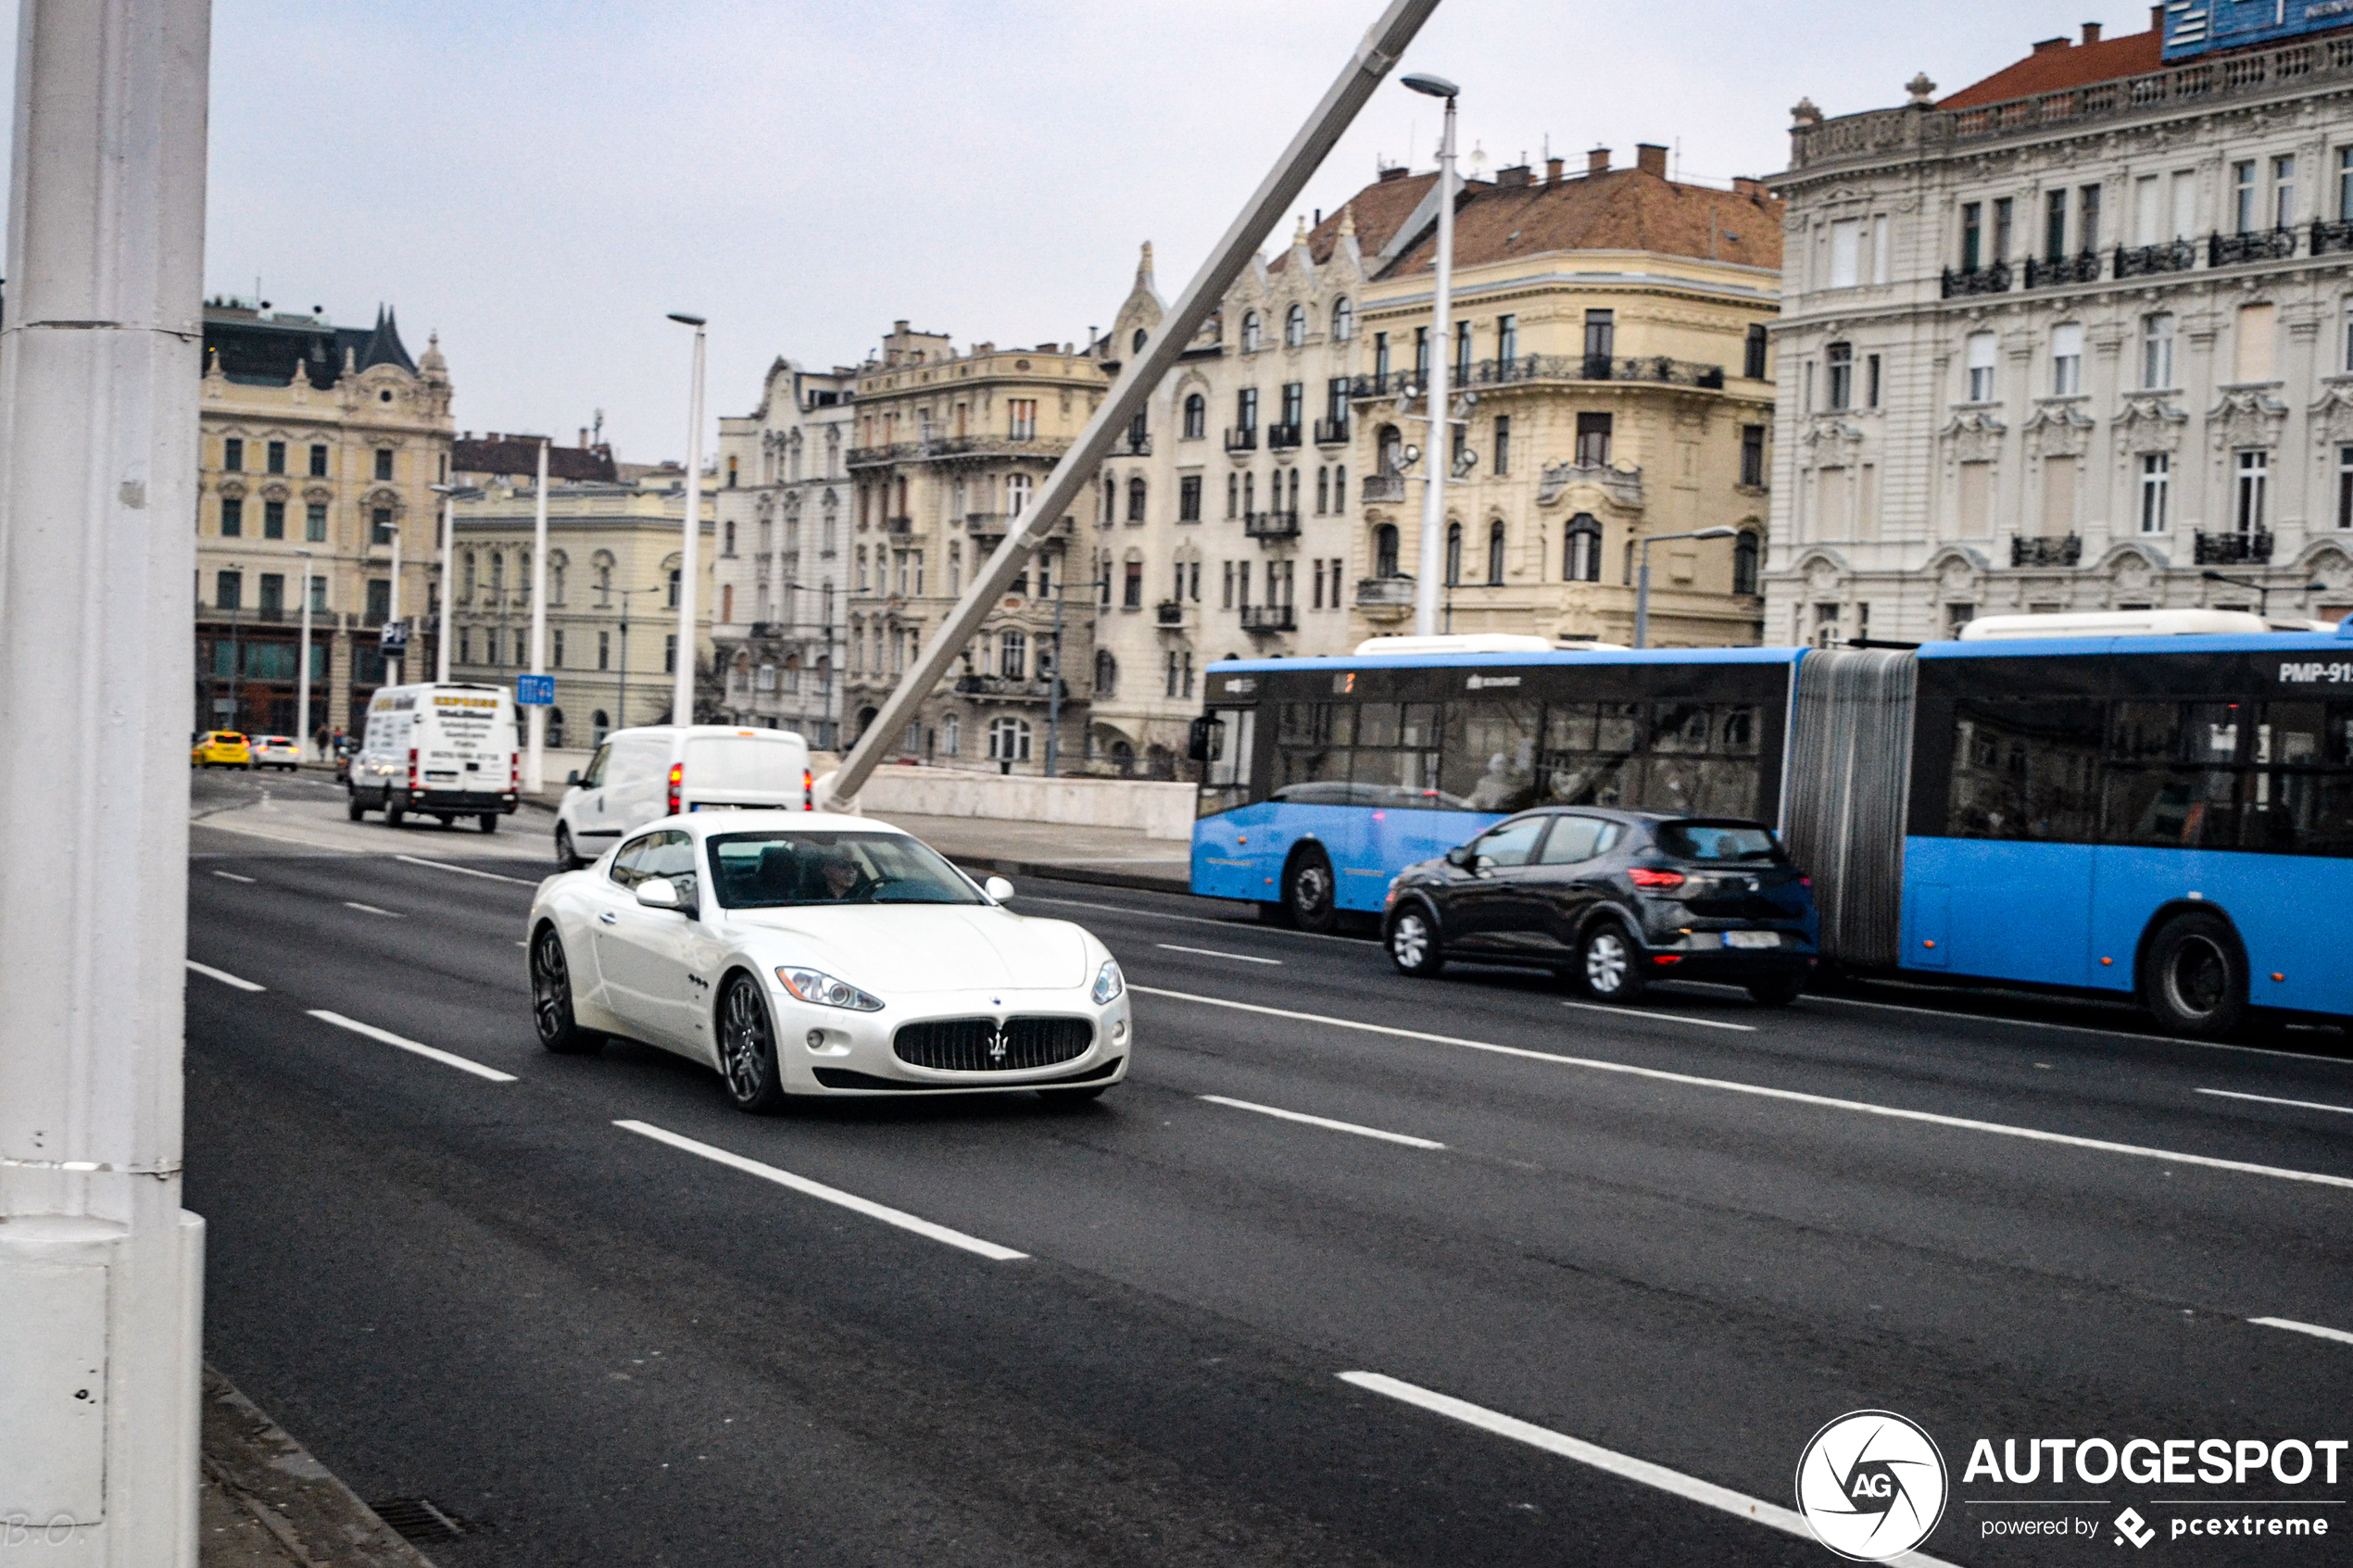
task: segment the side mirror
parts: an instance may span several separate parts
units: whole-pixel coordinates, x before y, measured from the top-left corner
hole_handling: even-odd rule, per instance
[[[566,782],[568,785],[578,785],[581,781],[581,772],[575,768],[568,772]]]
[[[983,889],[988,897],[997,902],[1002,903],[1011,899],[1015,896],[1015,888],[1010,881],[1001,876],[991,875],[984,884]]]
[[[643,907],[677,912],[682,910],[684,906],[674,884],[667,878],[652,877],[639,884],[635,890],[636,901]]]
[[[1474,858],[1470,845],[1464,845],[1453,847],[1446,851],[1444,858],[1447,863],[1458,869],[1471,869]]]

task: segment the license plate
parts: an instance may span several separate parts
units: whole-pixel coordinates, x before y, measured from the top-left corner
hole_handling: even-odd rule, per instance
[[[1755,949],[1776,948],[1781,945],[1780,933],[1768,931],[1733,931],[1725,933],[1724,938],[1726,946],[1732,948],[1751,948]]]

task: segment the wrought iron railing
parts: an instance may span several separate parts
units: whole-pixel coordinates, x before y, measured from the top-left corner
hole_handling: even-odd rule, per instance
[[[1000,675],[963,675],[955,682],[955,690],[960,694],[1026,700],[1048,700],[1053,694],[1054,680],[1051,679],[1016,679]],[[1062,689],[1062,696],[1067,701],[1069,689],[1065,684]]]
[[[2119,246],[2115,253],[2112,277],[2119,279],[2191,270],[2196,266],[2197,247],[2193,240],[2180,239],[2133,247]]]
[[[1302,426],[1295,423],[1278,423],[1266,426],[1266,445],[1271,450],[1277,449],[1296,448],[1302,445]]]
[[[1298,538],[1301,531],[1300,517],[1298,511],[1278,511],[1252,512],[1244,517],[1245,536],[1263,541],[1277,541]]]
[[[1114,443],[1111,455],[1114,457],[1149,457],[1152,448],[1150,434],[1138,435],[1131,432],[1120,436]]]
[[[1320,419],[1314,422],[1314,441],[1320,445],[1344,445],[1351,439],[1351,420],[1343,419]]]
[[[2265,564],[2272,558],[2273,535],[2266,532],[2210,533],[2201,532],[2196,534],[2194,545],[2194,563],[2200,565]]]
[[[1943,271],[1943,298],[1964,297],[2008,292],[2013,280],[2007,262],[1995,262],[1990,266],[1958,270],[1947,269]]]
[[[1355,601],[1360,608],[1411,608],[1416,599],[1416,580],[1409,576],[1392,574],[1358,580]]]
[[[1185,606],[1181,601],[1172,601],[1160,602],[1155,608],[1155,620],[1160,627],[1177,627],[1183,625],[1185,615]]]
[[[2353,251],[2353,220],[2315,220],[2310,226],[2309,255],[2317,256]]]
[[[1257,450],[1259,443],[1257,428],[1229,428],[1225,433],[1224,446],[1229,452]]]
[[[1241,625],[1247,631],[1260,633],[1290,632],[1296,629],[1295,610],[1292,605],[1262,605],[1243,607],[1239,612]]]
[[[2283,227],[2232,234],[2214,233],[2208,242],[2208,266],[2215,267],[2290,258],[2296,254],[2298,238],[2295,230]]]
[[[2029,258],[2024,269],[2024,287],[2029,290],[2075,283],[2097,282],[2101,278],[2104,257],[2095,251],[2086,251],[2075,256],[2048,259]]]
[[[1405,497],[1406,478],[1403,474],[1369,474],[1361,480],[1359,485],[1360,499],[1365,505],[1402,504]]]
[[[2082,555],[2082,540],[2077,534],[2039,537],[2013,537],[2011,551],[2011,566],[2016,567],[2074,567],[2080,563]]]

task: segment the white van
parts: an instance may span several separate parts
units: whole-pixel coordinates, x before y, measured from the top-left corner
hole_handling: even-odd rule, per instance
[[[813,805],[813,783],[806,741],[790,732],[720,726],[646,726],[613,732],[598,749],[585,771],[574,773],[559,809],[554,845],[559,864],[568,870],[593,860],[626,834],[666,817],[698,810],[744,809],[810,809]]]
[[[516,711],[510,694],[503,687],[464,684],[425,684],[382,688],[371,701],[362,747],[349,767],[347,815],[357,822],[370,809],[382,809],[386,824],[397,827],[409,813],[434,816],[447,827],[460,816],[474,816],[482,833],[496,832],[500,817],[515,811],[520,789]]]

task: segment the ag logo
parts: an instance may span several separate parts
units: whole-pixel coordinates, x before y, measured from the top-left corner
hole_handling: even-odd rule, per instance
[[[1840,1556],[1859,1562],[1883,1562],[1899,1556],[1922,1543],[1934,1531],[1947,1502],[1948,1476],[1941,1453],[1924,1429],[1902,1416],[1878,1410],[1845,1414],[1825,1425],[1806,1446],[1795,1478],[1797,1505],[1822,1544]]]

